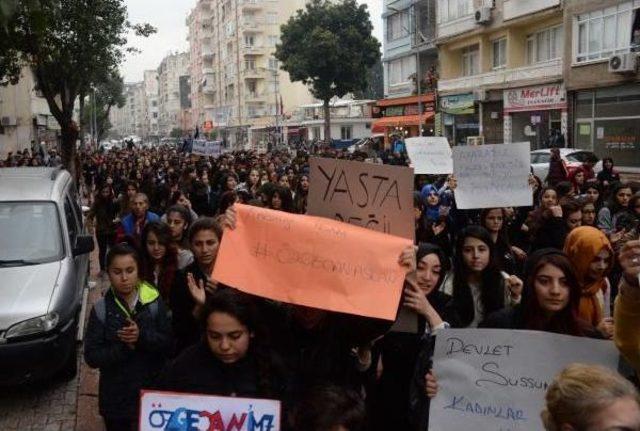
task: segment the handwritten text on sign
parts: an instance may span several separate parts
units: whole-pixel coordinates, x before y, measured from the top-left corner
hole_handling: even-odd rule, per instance
[[[142,391],[140,402],[140,411],[139,430],[144,431],[171,430],[208,431],[212,430],[255,431],[280,431],[280,402],[273,400],[234,398],[166,392]]]
[[[562,369],[571,363],[579,362],[602,365],[613,369],[617,368],[618,354],[612,342],[533,331],[459,329],[440,332],[436,340],[434,359],[434,373],[438,380],[438,394],[431,402],[429,431],[472,429],[476,431],[491,431],[500,430],[523,431],[543,429],[540,417],[546,390],[553,379]]]
[[[395,318],[404,279],[404,271],[397,262],[401,252],[411,241],[323,218],[297,215],[237,204],[237,227],[224,233],[212,276],[215,280],[248,293],[284,302],[322,309],[391,320]]]
[[[458,209],[468,209],[531,206],[533,202],[532,191],[528,182],[530,170],[530,144],[526,142],[510,144],[473,146],[459,146],[453,148],[454,173],[458,183],[455,193],[456,202]]]
[[[441,137],[416,137],[414,138],[407,138],[405,142],[408,154],[415,172],[415,174],[431,174],[436,175],[453,173],[453,168],[452,151],[447,138]]]
[[[200,155],[204,156],[217,157],[221,155],[222,149],[222,141],[216,141],[194,140],[192,148],[192,154]]]
[[[310,187],[308,201],[308,214],[330,218],[370,229],[403,237],[413,239],[415,232],[413,209],[413,169],[407,168],[322,158],[310,158]]]

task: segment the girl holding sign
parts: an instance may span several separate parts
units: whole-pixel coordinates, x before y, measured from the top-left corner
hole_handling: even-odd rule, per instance
[[[460,233],[456,242],[454,261],[454,274],[451,284],[445,284],[445,292],[452,291],[453,303],[456,316],[462,327],[477,327],[485,316],[506,306],[512,306],[519,303],[523,284],[517,276],[501,273],[497,265],[494,243],[489,232],[484,228],[477,226],[469,226]]]

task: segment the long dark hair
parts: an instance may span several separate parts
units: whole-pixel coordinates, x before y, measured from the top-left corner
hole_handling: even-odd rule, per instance
[[[150,233],[154,234],[161,245],[165,246],[166,252],[159,265],[161,272],[158,277],[157,288],[164,300],[168,300],[177,269],[177,255],[176,250],[173,245],[173,241],[170,229],[167,225],[161,222],[150,222],[144,227],[141,239],[141,243],[143,266],[141,278],[150,283],[155,285],[155,279],[154,275],[155,263],[153,258],[149,255],[146,244]]]
[[[252,358],[257,366],[258,376],[257,386],[261,397],[280,397],[283,388],[278,387],[277,378],[283,375],[282,366],[269,347],[268,336],[265,330],[265,325],[259,321],[259,315],[254,302],[251,297],[241,292],[231,289],[220,289],[209,296],[201,316],[201,324],[206,334],[207,320],[210,315],[216,312],[224,313],[232,316],[248,329],[253,336],[250,341],[247,357]]]
[[[446,256],[445,252],[438,246],[434,244],[430,243],[420,243],[416,252],[416,261],[418,262],[427,255],[434,254],[438,257],[441,267],[441,271],[439,279],[436,287],[432,290],[428,296],[430,296],[439,290],[445,278],[451,267],[450,259]]]
[[[187,234],[193,222],[191,212],[188,208],[180,205],[173,205],[166,211],[167,221],[170,214],[173,213],[179,214],[185,223],[185,229],[181,241],[177,245],[184,249],[189,249],[189,243],[187,240]]]
[[[616,194],[623,189],[632,189],[628,183],[622,182],[616,182],[611,188],[609,199],[606,205],[610,212],[612,216],[618,212],[628,210],[628,208],[623,207],[618,203]]]
[[[281,211],[292,213],[294,212],[293,201],[291,191],[279,185],[275,185],[271,192],[268,196],[268,202],[269,208],[271,208],[274,195],[277,193],[281,200]]]
[[[582,322],[578,316],[579,303],[581,295],[581,288],[574,268],[565,253],[555,249],[543,249],[537,251],[530,256],[525,267],[523,296],[520,308],[522,312],[522,325],[524,329],[544,331],[568,335],[583,336],[585,332],[586,322]],[[535,290],[535,279],[538,273],[545,265],[552,265],[562,271],[570,290],[569,304],[563,309],[548,319],[545,312],[540,305]]]
[[[473,298],[468,282],[468,278],[471,273],[464,262],[463,255],[464,242],[468,238],[475,238],[486,244],[490,251],[490,260],[488,265],[481,273],[480,299],[484,314],[487,315],[504,307],[504,285],[501,274],[496,262],[495,247],[489,232],[485,228],[478,226],[469,226],[463,229],[457,238],[454,259],[453,296],[453,303],[459,315],[462,326],[466,327],[473,321],[475,312]]]

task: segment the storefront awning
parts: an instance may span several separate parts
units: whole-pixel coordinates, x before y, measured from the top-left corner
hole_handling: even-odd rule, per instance
[[[372,126],[374,132],[388,127],[411,126],[415,126],[419,125],[421,120],[423,124],[431,120],[434,116],[434,112],[425,113],[421,116],[416,115],[402,116],[385,117],[378,119],[374,122]]]

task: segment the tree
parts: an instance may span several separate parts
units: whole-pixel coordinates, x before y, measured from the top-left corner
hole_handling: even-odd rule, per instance
[[[108,80],[97,85],[95,92],[90,95],[90,99],[84,102],[83,105],[88,106],[88,109],[81,108],[81,131],[86,133],[92,121],[94,113],[94,103],[95,109],[97,128],[97,136],[99,141],[106,135],[112,126],[109,119],[111,110],[114,106],[121,108],[125,105],[126,101],[124,94],[124,79],[116,72],[111,74]],[[95,104],[93,100],[94,96],[95,98]]]
[[[173,138],[180,138],[184,136],[183,130],[180,128],[173,128],[170,133],[170,137]]]
[[[365,99],[376,100],[384,98],[384,81],[383,66],[381,60],[378,60],[374,65],[367,70],[367,88],[363,91],[355,91],[354,96],[358,99]]]
[[[127,21],[127,11],[123,0],[13,0],[1,0],[15,3],[10,16],[4,17],[5,25],[0,36],[0,85],[17,84],[23,65],[29,66],[33,72],[38,90],[44,95],[50,111],[61,127],[63,165],[74,172],[75,145],[79,134],[79,126],[73,121],[74,105],[79,95],[86,95],[91,87],[108,81],[123,60],[125,51],[135,51],[127,47],[127,32],[132,29],[136,35],[145,37],[156,32],[155,28],[147,24],[133,25]]]
[[[380,59],[380,43],[372,34],[373,28],[366,5],[357,5],[356,0],[343,0],[337,3],[326,0],[313,0],[306,5],[306,10],[300,10],[281,27],[281,43],[276,46],[276,58],[282,63],[281,68],[290,74],[290,80],[302,82],[310,87],[311,93],[318,99],[323,101],[325,140],[329,142],[331,138],[329,101],[335,96],[342,97],[348,93],[367,90],[367,70]]]

